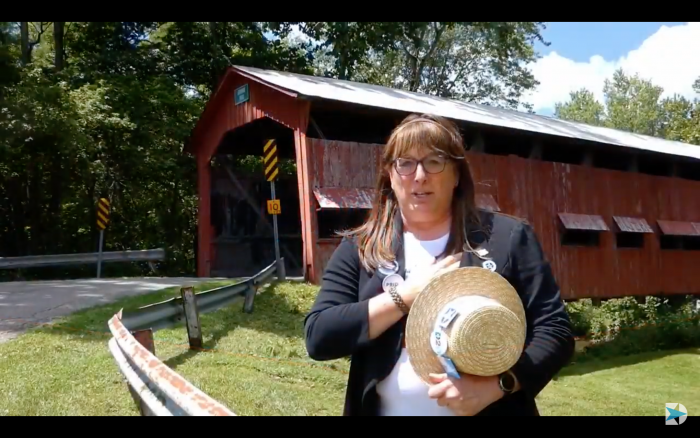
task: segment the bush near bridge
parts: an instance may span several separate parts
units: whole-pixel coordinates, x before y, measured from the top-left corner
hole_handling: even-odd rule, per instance
[[[584,338],[588,345],[584,352],[577,354],[577,362],[591,359],[621,356],[639,353],[700,346],[700,316],[695,303],[696,298],[692,296],[684,296],[664,299],[648,296],[644,303],[640,303],[633,297],[607,300],[596,306],[590,298],[566,303],[567,310],[571,318],[575,335]]]

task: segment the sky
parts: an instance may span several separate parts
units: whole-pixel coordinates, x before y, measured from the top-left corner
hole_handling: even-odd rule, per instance
[[[543,56],[530,67],[541,85],[525,99],[531,103],[538,114],[549,115],[553,113],[555,103],[567,101],[571,91],[586,88],[593,92],[600,102],[604,102],[603,87],[606,78],[611,78],[614,71],[621,66],[628,75],[637,73],[665,90],[663,97],[677,93],[690,98],[699,97],[692,89],[692,84],[700,75],[700,23],[630,22],[549,22],[543,33],[544,40],[552,43],[547,47],[537,43],[536,48]]]

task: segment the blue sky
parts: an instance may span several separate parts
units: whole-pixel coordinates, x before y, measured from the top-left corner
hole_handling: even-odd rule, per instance
[[[552,44],[548,48],[537,43],[537,50],[544,54],[556,51],[563,56],[578,62],[588,62],[592,56],[599,55],[608,60],[617,59],[625,55],[632,50],[637,48],[663,25],[670,26],[684,25],[684,22],[553,22],[548,24],[543,34],[544,39]]]
[[[629,22],[556,22],[547,24],[547,28],[543,33],[544,38],[552,44],[547,48],[538,43],[536,49],[545,56],[531,67],[541,86],[527,99],[535,105],[535,112],[550,116],[553,112],[555,103],[566,101],[571,91],[586,88],[593,92],[601,102],[605,99],[602,92],[605,79],[610,78],[617,68],[623,68],[627,74],[637,74],[664,88],[666,97],[675,93],[691,98],[698,97],[692,89],[692,83],[700,74],[700,23],[650,22],[639,23]]]

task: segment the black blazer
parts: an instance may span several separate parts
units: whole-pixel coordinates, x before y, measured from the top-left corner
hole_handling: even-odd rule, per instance
[[[496,271],[509,281],[522,297],[527,318],[526,348],[520,360],[511,370],[518,378],[521,388],[518,392],[506,396],[477,415],[538,415],[535,398],[550,381],[570,360],[574,351],[574,340],[571,324],[550,266],[532,227],[510,216],[481,211],[481,226],[471,226],[467,235],[473,248],[484,248],[497,266]],[[352,356],[344,410],[346,416],[378,416],[379,400],[375,385],[389,375],[400,355],[406,319],[405,317],[373,341],[368,338],[368,299],[382,293],[382,275],[368,273],[359,262],[358,247],[352,239],[343,239],[328,262],[317,299],[305,320],[306,348],[311,359],[322,361]],[[404,257],[400,238],[395,247],[400,275],[405,276]],[[460,266],[481,266],[482,260],[474,255],[465,253]]]

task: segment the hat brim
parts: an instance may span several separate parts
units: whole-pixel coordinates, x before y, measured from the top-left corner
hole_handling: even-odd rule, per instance
[[[473,295],[485,297],[495,300],[516,315],[517,319],[516,327],[511,324],[503,330],[508,330],[524,344],[526,329],[526,317],[522,300],[511,284],[499,274],[480,267],[462,267],[433,278],[422,292],[418,294],[412,305],[407,319],[406,332],[406,347],[410,363],[419,377],[426,383],[430,383],[429,374],[440,374],[445,373],[443,366],[431,347],[430,337],[435,325],[436,318],[445,305],[458,298]],[[524,345],[504,345],[497,348],[509,349],[511,353],[521,351]],[[474,373],[480,375],[494,375],[486,368]],[[489,322],[497,328],[498,320]]]

